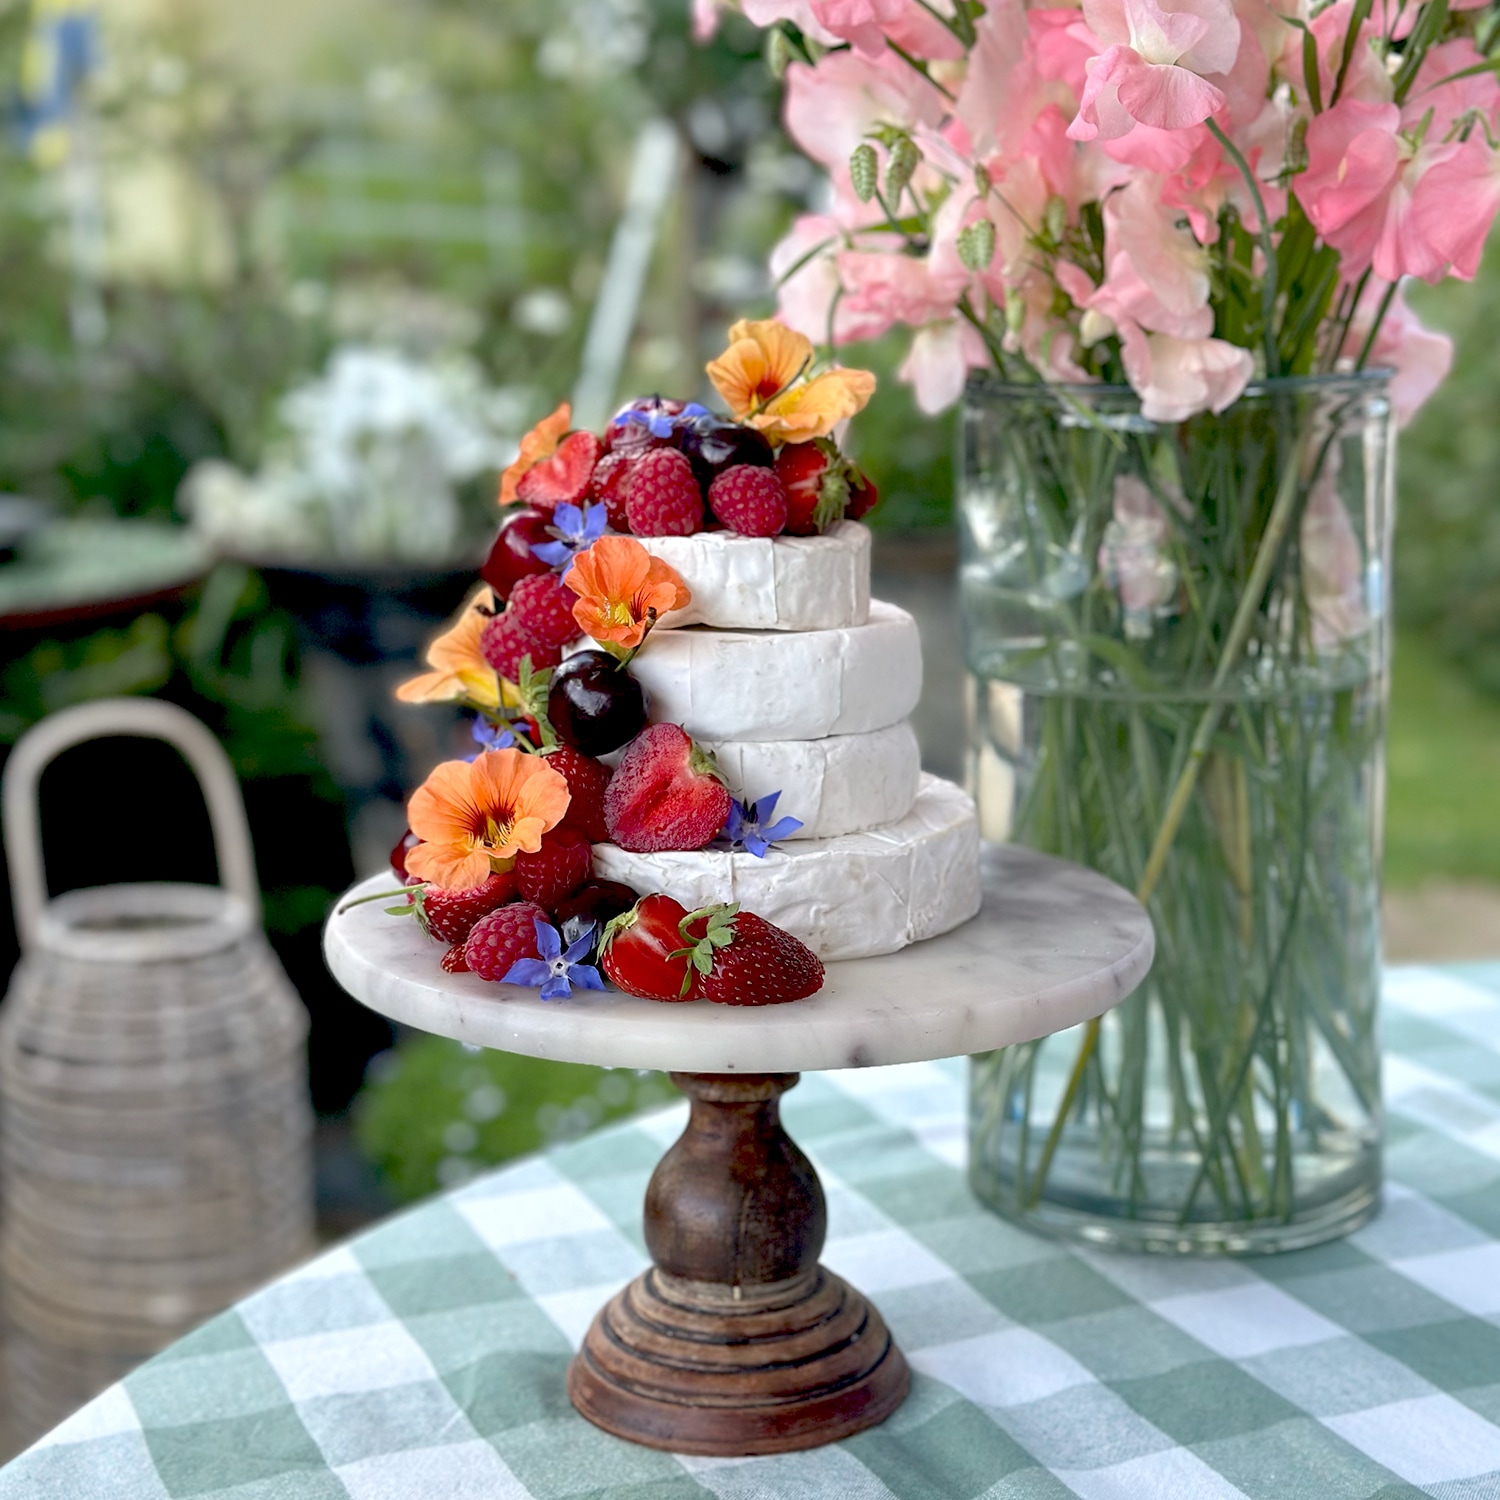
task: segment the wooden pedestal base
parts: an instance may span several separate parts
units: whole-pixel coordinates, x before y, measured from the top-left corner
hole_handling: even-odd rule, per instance
[[[797,1075],[671,1075],[693,1102],[687,1130],[658,1165],[647,1192],[645,1230],[654,1265],[599,1313],[568,1373],[569,1398],[585,1417],[608,1432],[655,1448],[714,1456],[766,1454],[819,1446],[878,1424],[899,1406],[909,1387],[909,1371],[876,1310],[856,1291],[816,1263],[826,1235],[826,1206],[814,1169],[780,1126],[778,1097],[797,1082]]]

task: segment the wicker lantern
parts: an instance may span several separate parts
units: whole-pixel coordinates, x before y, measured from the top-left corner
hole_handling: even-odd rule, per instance
[[[311,1124],[305,1060],[306,1015],[263,935],[251,844],[239,789],[224,751],[200,722],[168,703],[132,699],[102,701],[59,713],[32,729],[16,746],[4,771],[3,806],[7,853],[22,956],[0,1016],[0,1272],[9,1327],[12,1407],[24,1433],[42,1431],[143,1359],[312,1249]],[[217,847],[221,887],[160,883],[97,887],[48,899],[39,832],[37,784],[42,770],[61,750],[114,734],[160,738],[180,750],[202,785]]]

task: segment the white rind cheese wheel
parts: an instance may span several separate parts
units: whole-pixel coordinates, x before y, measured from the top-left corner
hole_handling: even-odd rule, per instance
[[[679,723],[695,740],[811,740],[890,727],[909,716],[921,695],[922,665],[919,631],[910,614],[888,603],[873,601],[865,624],[838,629],[793,633],[718,630],[700,627],[653,633],[629,669],[647,693],[651,721]]]
[[[837,735],[817,740],[701,742],[715,755],[731,793],[745,803],[779,791],[775,817],[792,816],[804,825],[789,837],[798,841],[854,833],[900,820],[913,808],[921,776],[919,743],[909,722],[904,722],[863,734]]]
[[[905,818],[872,831],[776,847],[762,860],[747,853],[708,850],[637,855],[612,844],[594,845],[594,879],[621,881],[641,893],[664,891],[690,909],[731,900],[797,936],[826,962],[885,954],[950,930],[976,914],[980,906],[978,821],[973,801],[956,785],[924,774],[917,801]]]
[[[787,631],[815,631],[863,624],[869,612],[871,535],[859,522],[840,521],[819,537],[751,538],[728,532],[702,532],[689,536],[639,537],[641,545],[676,569],[693,594],[691,605],[662,618],[663,628],[700,624],[717,628]]]

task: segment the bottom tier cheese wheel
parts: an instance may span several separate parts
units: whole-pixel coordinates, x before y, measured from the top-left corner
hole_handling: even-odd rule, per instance
[[[701,741],[715,755],[731,794],[747,803],[780,792],[774,815],[796,817],[804,826],[789,837],[797,841],[826,838],[868,830],[904,818],[916,801],[921,775],[919,742],[908,720],[884,729],[812,740],[760,741]]]
[[[608,844],[594,845],[594,878],[623,882],[640,893],[665,892],[690,909],[733,900],[797,936],[826,962],[885,954],[950,930],[976,914],[980,906],[978,820],[973,800],[958,786],[925,774],[915,803],[904,819],[866,832],[791,843],[772,849],[763,860],[745,852],[709,850],[639,854]]]

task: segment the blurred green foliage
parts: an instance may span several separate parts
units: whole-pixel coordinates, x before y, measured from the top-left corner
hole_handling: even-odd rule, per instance
[[[355,1111],[356,1139],[395,1199],[405,1202],[458,1183],[491,1165],[582,1135],[595,1128],[679,1098],[663,1074],[543,1061],[490,1051],[471,1051],[458,1042],[430,1036],[411,1036],[375,1060]]]
[[[1453,335],[1456,359],[1451,375],[1399,439],[1400,478],[1395,549],[1395,603],[1399,619],[1429,634],[1437,647],[1486,692],[1500,697],[1500,239],[1492,237],[1478,276],[1470,284],[1451,280],[1436,287],[1414,287],[1409,299],[1423,319]]]

